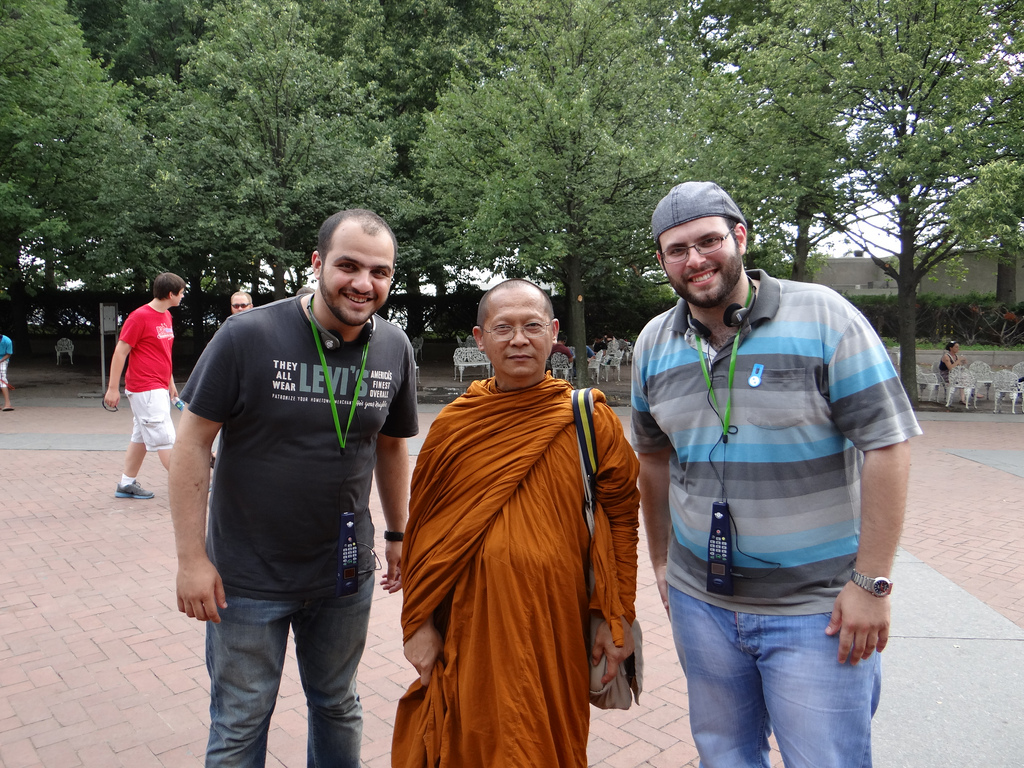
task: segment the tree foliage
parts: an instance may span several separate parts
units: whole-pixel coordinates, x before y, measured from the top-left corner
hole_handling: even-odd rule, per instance
[[[940,263],[954,259],[965,243],[951,221],[951,203],[999,153],[999,128],[1006,124],[1016,78],[1006,47],[1020,14],[1015,4],[976,0],[829,0],[813,3],[802,0],[773,0],[764,13],[767,21],[733,29],[734,69],[724,66],[718,80],[733,80],[741,87],[725,103],[712,145],[726,137],[741,148],[759,147],[747,160],[754,182],[738,183],[741,191],[754,186],[755,220],[789,221],[798,228],[809,214],[822,222],[820,230],[840,229],[899,285],[903,380],[912,383],[914,374],[915,302],[919,282]],[[725,153],[735,175],[743,160]]]
[[[458,294],[484,270],[531,277],[554,287],[577,347],[587,338],[586,321],[623,334],[623,297],[636,297],[642,281],[661,284],[648,235],[649,212],[669,185],[691,178],[713,179],[731,191],[748,215],[754,237],[747,263],[804,280],[825,240],[839,233],[874,258],[898,285],[904,380],[913,372],[916,292],[938,263],[950,273],[965,250],[999,255],[1001,300],[1012,308],[1012,266],[1024,251],[1022,54],[1018,0],[772,0],[758,5],[731,0],[697,0],[675,7],[657,0],[86,0],[56,0],[0,0],[0,297],[21,324],[27,315],[26,298],[41,285],[84,285],[97,290],[141,290],[159,270],[177,271],[189,281],[194,328],[202,328],[204,290],[244,286],[281,297],[303,282],[317,224],[337,208],[375,207],[393,224],[401,244],[395,291],[402,294],[410,333],[426,331],[428,294]]]
[[[116,178],[112,171],[132,134],[119,101],[119,93],[84,47],[80,30],[58,0],[0,0],[0,293],[15,303],[13,312],[19,325],[14,334],[24,340],[25,315],[18,316],[24,295],[43,284],[61,284],[80,275],[75,269],[96,238],[103,235],[106,212],[98,202],[106,189]]]
[[[300,6],[291,2],[250,3],[230,1],[217,5],[208,23],[209,35],[190,50],[180,85],[164,77],[155,102],[168,107],[152,126],[159,158],[157,183],[162,197],[174,201],[183,233],[167,245],[180,253],[210,260],[205,273],[221,271],[237,284],[243,277],[258,289],[265,266],[271,271],[273,295],[285,296],[287,277],[304,274],[319,222],[342,207],[374,207],[387,216],[400,204],[390,192],[388,182],[392,153],[389,138],[381,132],[375,104],[366,92],[355,85],[344,63],[323,55],[316,47],[313,30],[304,20]]]
[[[803,26],[782,7],[769,3],[746,9],[731,7],[729,3],[702,3],[698,12],[713,12],[726,23],[697,26],[701,66],[695,69],[693,84],[692,132],[703,131],[708,139],[698,145],[694,167],[731,191],[754,226],[749,265],[768,269],[770,273],[799,280],[810,280],[809,262],[816,247],[844,226],[843,180],[848,172],[845,122],[839,118],[842,103],[830,79],[823,77],[811,54],[827,49],[831,44],[828,30]]]
[[[500,4],[501,20],[492,75],[475,79],[457,75],[429,121],[420,146],[426,180],[452,224],[451,243],[471,256],[476,266],[510,276],[528,276],[557,286],[568,299],[571,342],[582,350],[586,335],[583,321],[586,286],[628,269],[650,264],[649,215],[672,167],[667,138],[672,129],[670,72],[657,34],[666,9],[644,2],[510,0]]]

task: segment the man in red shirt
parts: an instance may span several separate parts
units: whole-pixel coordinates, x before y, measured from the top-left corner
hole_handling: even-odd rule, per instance
[[[185,281],[174,273],[160,273],[153,282],[153,300],[131,313],[125,321],[111,360],[110,381],[103,402],[109,408],[116,408],[120,400],[119,383],[127,361],[125,389],[133,414],[133,431],[125,459],[123,474],[114,494],[118,498],[151,499],[155,493],[143,489],[136,479],[147,451],[156,451],[165,469],[169,469],[171,449],[175,438],[175,430],[170,415],[170,401],[178,394],[173,378],[171,355],[174,337],[171,316],[168,310],[181,304],[185,289]]]

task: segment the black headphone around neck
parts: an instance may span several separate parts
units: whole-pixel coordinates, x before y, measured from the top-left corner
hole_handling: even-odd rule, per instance
[[[738,303],[733,303],[726,307],[723,314],[723,323],[728,327],[740,327],[751,312],[756,298],[756,291],[752,281],[749,286],[747,305],[744,306]],[[689,327],[700,337],[709,340],[712,334],[710,329],[691,315],[687,304],[688,320]]]
[[[333,350],[341,348],[346,342],[338,338],[336,334],[322,326],[316,317],[313,311],[313,296],[311,296],[308,308],[309,314],[320,335],[321,340],[325,348],[329,350]],[[352,342],[347,343],[358,345],[368,344],[372,336],[375,324],[375,317],[371,316],[360,332],[359,336]]]

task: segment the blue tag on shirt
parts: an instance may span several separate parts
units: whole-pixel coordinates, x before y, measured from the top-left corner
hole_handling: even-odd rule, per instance
[[[763,371],[764,367],[762,364],[754,364],[751,375],[748,380],[749,386],[755,388],[759,386],[762,380],[761,375]]]

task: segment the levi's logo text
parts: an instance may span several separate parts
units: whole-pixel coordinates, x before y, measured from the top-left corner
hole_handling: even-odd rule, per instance
[[[330,386],[338,403],[351,403],[355,381],[359,373],[359,365],[327,367],[328,382],[324,377],[320,364],[273,359],[272,398],[298,402],[329,403],[327,387]],[[392,371],[368,370],[359,384],[357,408],[386,408],[391,389]]]

